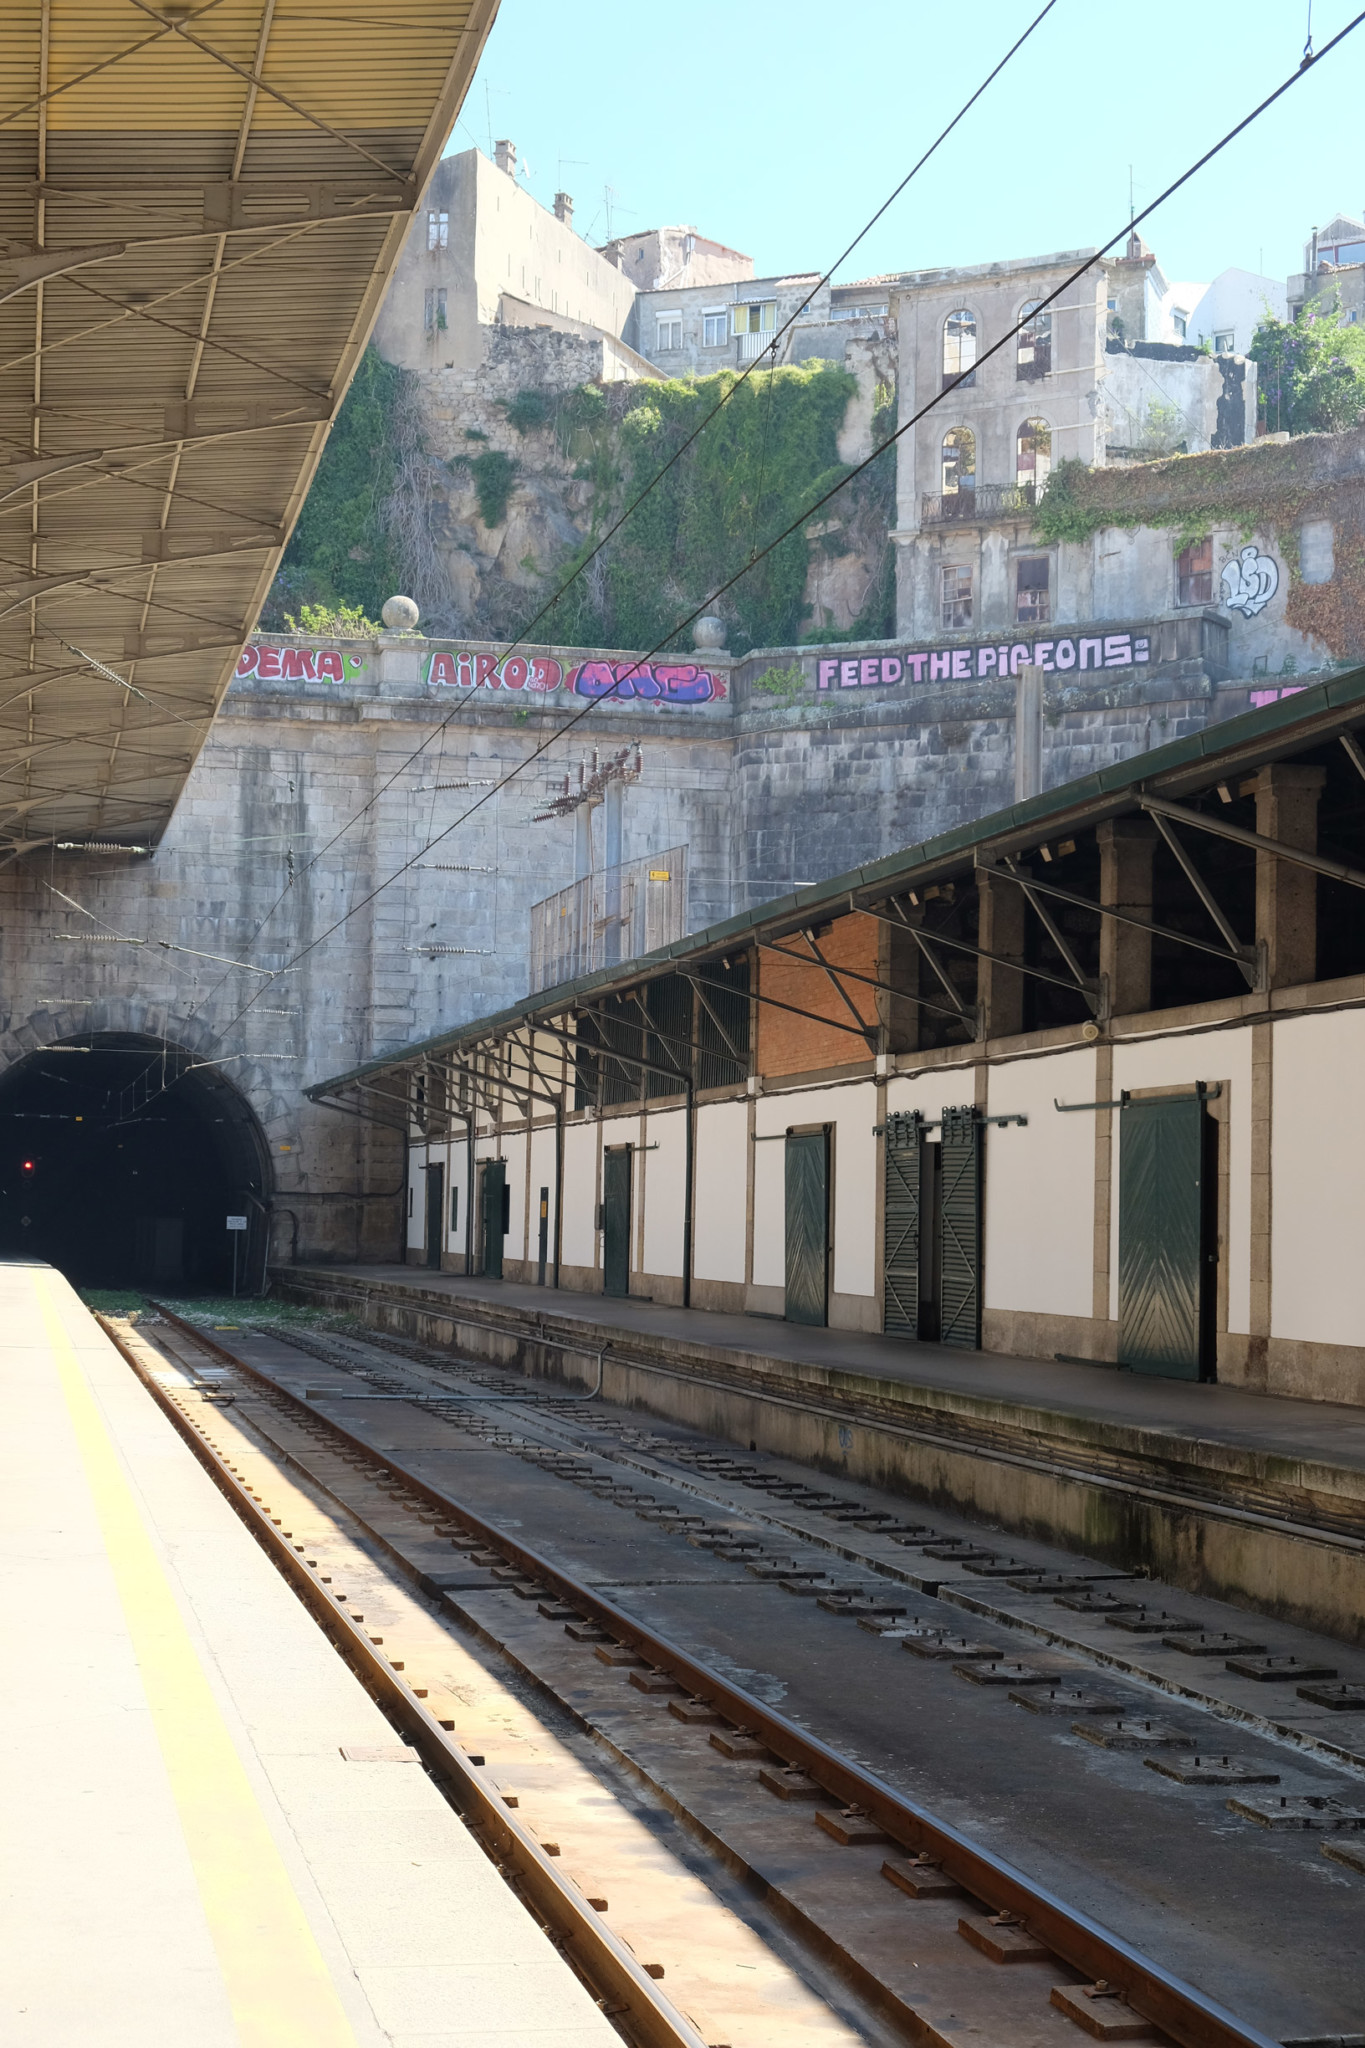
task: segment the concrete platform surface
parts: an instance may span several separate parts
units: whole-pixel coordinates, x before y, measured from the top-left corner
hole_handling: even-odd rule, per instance
[[[385,1721],[59,1273],[37,1264],[0,1263],[0,1556],[7,1626],[0,1641],[0,1799],[6,1847],[0,1887],[0,2037],[23,2048],[140,2048],[151,2039],[209,2048],[431,2048],[601,2048],[619,2038]],[[368,1748],[381,1758],[350,1762],[342,1751]]]

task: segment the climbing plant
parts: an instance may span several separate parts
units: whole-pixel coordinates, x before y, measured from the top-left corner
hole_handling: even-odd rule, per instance
[[[302,605],[351,606],[376,617],[385,599],[401,587],[398,553],[386,511],[398,479],[400,465],[399,426],[404,373],[383,360],[372,347],[366,351],[336,419],[261,618],[263,627],[283,631],[286,609],[298,615]]]
[[[837,435],[856,382],[843,368],[818,362],[757,373],[739,386],[732,370],[708,378],[636,384],[593,404],[581,396],[559,433],[579,459],[575,473],[593,486],[589,536],[575,561],[560,566],[558,581],[586,559],[620,508],[634,500],[675,455],[678,460],[537,630],[538,638],[643,648],[671,638],[676,623],[759,551],[847,470],[838,460]],[[805,623],[804,595],[810,543],[799,529],[754,567],[720,603],[732,650],[799,640]],[[691,448],[678,451],[728,388],[734,395]],[[691,644],[685,630],[674,644]]]

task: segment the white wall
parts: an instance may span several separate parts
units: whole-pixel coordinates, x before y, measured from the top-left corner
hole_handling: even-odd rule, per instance
[[[1365,1344],[1365,1306],[1361,1278],[1365,1224],[1365,1013],[1352,1011],[1276,1023],[1273,1036],[1272,1155],[1272,1336],[1358,1346]]]
[[[565,1129],[564,1210],[561,1256],[566,1265],[592,1268],[598,1261],[598,1240],[596,1232],[596,1208],[598,1200],[598,1126],[592,1122],[567,1124]]]
[[[642,1271],[647,1274],[681,1278],[685,1204],[686,1115],[683,1109],[649,1114],[646,1143],[659,1149],[636,1154],[637,1197],[644,1203]]]
[[[408,1171],[408,1214],[406,1226],[406,1245],[409,1250],[422,1248],[424,1244],[425,1226],[425,1172],[426,1148],[413,1145],[409,1150]]]
[[[1053,1101],[1078,1103],[1096,1100],[1094,1049],[1086,1048],[993,1068],[989,1078],[988,1115],[1027,1114],[1027,1126],[990,1127],[985,1136],[984,1307],[1089,1318],[1093,1310],[1095,1114],[1059,1114]]]
[[[525,1133],[509,1133],[504,1135],[501,1150],[506,1163],[506,1182],[509,1192],[509,1229],[504,1239],[503,1252],[505,1259],[520,1260],[527,1256],[525,1205],[528,1147]]]
[[[830,1286],[834,1293],[872,1295],[875,1289],[876,1145],[876,1087],[869,1081],[817,1091],[801,1091],[760,1098],[757,1110],[757,1133],[776,1137],[790,1126],[832,1124],[831,1229],[834,1244]],[[785,1147],[776,1142],[757,1145],[755,1165],[754,1284],[779,1287],[785,1285]]]
[[[1284,280],[1262,276],[1237,268],[1228,268],[1213,280],[1195,306],[1190,320],[1188,338],[1194,345],[1213,340],[1215,333],[1234,332],[1234,352],[1245,355],[1267,308],[1273,317],[1283,322],[1287,317],[1287,296]]]
[[[1230,1182],[1227,1242],[1221,1249],[1227,1264],[1229,1331],[1247,1333],[1250,1322],[1250,1229],[1251,1029],[1115,1045],[1113,1061],[1113,1094],[1116,1100],[1123,1089],[1190,1086],[1196,1081],[1221,1082],[1224,1088]],[[1111,1190],[1110,1318],[1118,1319],[1119,1178],[1123,1128],[1123,1113],[1115,1113]]]
[[[694,1274],[698,1279],[742,1283],[745,1277],[747,1215],[748,1113],[745,1101],[704,1104],[697,1110],[694,1219]],[[757,1148],[760,1153],[780,1150],[775,1145]]]

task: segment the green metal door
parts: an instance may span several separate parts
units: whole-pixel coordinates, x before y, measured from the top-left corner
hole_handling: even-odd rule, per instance
[[[440,1268],[443,1242],[444,1210],[444,1166],[428,1164],[426,1171],[426,1231],[425,1254],[427,1267]]]
[[[964,1348],[980,1349],[982,1290],[982,1126],[980,1110],[972,1106],[944,1108],[941,1127],[941,1343]]]
[[[623,1146],[606,1149],[603,1156],[603,1198],[602,1211],[604,1294],[624,1297],[629,1295],[631,1211],[631,1147]]]
[[[828,1242],[828,1132],[820,1131],[787,1136],[785,1146],[785,1316],[795,1323],[823,1326],[827,1321],[829,1247]]]
[[[915,1340],[919,1333],[922,1152],[923,1117],[916,1112],[888,1116],[885,1126],[884,1209],[884,1332]]]
[[[1119,1364],[1132,1370],[1180,1379],[1200,1379],[1211,1371],[1211,1333],[1207,1326],[1211,1298],[1207,1207],[1214,1176],[1209,1173],[1207,1134],[1214,1130],[1201,1095],[1126,1103],[1120,1122],[1119,1253]]]
[[[483,1163],[480,1186],[481,1212],[482,1273],[489,1277],[503,1278],[504,1239],[508,1209],[505,1161],[491,1160]]]

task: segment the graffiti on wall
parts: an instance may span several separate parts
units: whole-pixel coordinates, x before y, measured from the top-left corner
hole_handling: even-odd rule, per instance
[[[817,686],[820,691],[910,682],[965,681],[984,678],[1017,676],[1024,667],[1035,666],[1047,674],[1125,668],[1150,661],[1150,635],[1129,632],[1008,641],[945,649],[909,650],[902,654],[850,658],[821,658],[817,664]]]
[[[667,704],[690,705],[723,699],[728,692],[723,679],[697,664],[655,660],[639,662],[592,659],[566,665],[551,656],[437,651],[427,656],[422,679],[432,686],[521,690],[543,694],[562,689],[587,699],[641,700],[659,707]]]
[[[1276,594],[1279,584],[1279,570],[1274,558],[1264,554],[1252,543],[1242,547],[1239,554],[1225,565],[1221,573],[1220,581],[1224,594],[1223,601],[1228,608],[1249,619],[1257,615]]]
[[[364,668],[365,656],[328,649],[282,648],[254,643],[245,647],[237,662],[235,673],[237,678],[255,677],[261,680],[342,682],[353,679]]]

